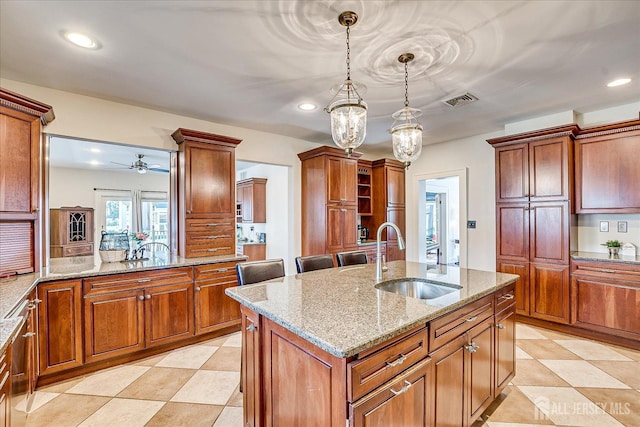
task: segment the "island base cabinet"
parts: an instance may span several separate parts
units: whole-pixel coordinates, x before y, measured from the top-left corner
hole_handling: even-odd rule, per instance
[[[467,393],[468,399],[467,422],[469,426],[486,410],[493,400],[494,396],[494,319],[490,318],[479,325],[470,330],[467,335],[468,341],[464,347],[466,360],[466,384],[468,388]]]
[[[427,358],[410,369],[356,402],[349,405],[349,418],[351,427],[385,427],[389,426],[418,427],[432,426],[431,415],[431,359]]]
[[[261,355],[259,315],[241,305],[242,333],[241,372],[241,379],[240,390],[243,394],[243,405],[244,427],[257,427],[261,426],[261,417],[262,397],[261,393],[262,381],[262,372],[260,360]]]
[[[515,375],[516,362],[515,353],[515,318],[516,312],[515,305],[511,305],[506,309],[496,315],[495,326],[495,376],[496,380],[495,385],[495,396],[499,395]]]
[[[432,354],[434,391],[433,398],[433,426],[462,426],[466,423],[465,410],[465,385],[464,370],[465,352],[464,347],[466,340],[464,335],[445,345]]]

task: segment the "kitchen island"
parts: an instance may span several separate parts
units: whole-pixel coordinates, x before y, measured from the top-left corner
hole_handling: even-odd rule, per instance
[[[514,282],[519,276],[444,266],[432,271],[424,264],[401,261],[389,262],[384,281],[406,278],[418,278],[444,284],[451,292],[424,301],[375,288],[375,265],[371,264],[315,271],[253,285],[227,289],[226,293],[241,303],[243,342],[243,381],[245,425],[298,425],[343,426],[378,425],[469,425],[485,410],[515,374]]]

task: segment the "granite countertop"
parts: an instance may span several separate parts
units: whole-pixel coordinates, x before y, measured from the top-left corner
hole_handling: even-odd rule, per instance
[[[576,260],[586,261],[605,262],[620,263],[629,264],[635,264],[640,265],[640,256],[636,255],[634,258],[633,256],[621,255],[614,256],[607,253],[589,252],[580,251],[576,251],[571,253],[571,259]]]
[[[31,291],[40,282],[77,278],[82,278],[120,273],[143,271],[170,268],[246,260],[246,256],[234,256],[228,255],[194,258],[186,258],[175,256],[162,256],[166,254],[157,254],[152,258],[146,260],[127,262],[102,263],[98,253],[94,256],[57,258],[51,259],[49,267],[38,273],[24,274],[0,279],[0,346],[4,349],[19,323],[15,318],[7,319],[11,312]]]
[[[266,242],[260,242],[242,241],[237,241],[237,245],[239,246],[254,245],[266,245]]]
[[[370,239],[368,240],[363,240],[365,241],[358,240],[357,246],[363,246],[376,245],[377,241],[374,239]],[[386,244],[386,241],[382,241],[380,242]]]
[[[227,294],[249,308],[283,326],[303,338],[337,357],[349,357],[462,306],[511,283],[518,279],[517,275],[475,270],[446,266],[427,271],[427,265],[413,262],[395,261],[388,263],[389,271],[384,274],[384,280],[408,277],[423,278],[460,287],[458,290],[428,302],[375,289],[375,264],[352,266],[314,271],[256,284],[226,289]]]

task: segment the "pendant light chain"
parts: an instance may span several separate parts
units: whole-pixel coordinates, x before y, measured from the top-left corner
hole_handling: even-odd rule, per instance
[[[407,107],[409,106],[408,93],[408,61],[406,61],[404,62],[405,68],[405,100],[404,104],[406,108]]]
[[[346,54],[347,75],[347,79],[349,82],[350,78],[350,25],[346,25],[346,44],[347,52],[346,50],[347,56]]]

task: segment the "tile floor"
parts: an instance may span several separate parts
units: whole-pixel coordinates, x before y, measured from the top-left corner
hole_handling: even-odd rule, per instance
[[[32,410],[27,419],[27,426],[190,426],[242,427],[242,396],[238,390],[240,361],[240,334],[236,333],[210,341],[38,389]],[[633,351],[525,325],[517,324],[517,375],[503,393],[474,425],[491,427],[548,425],[565,426],[640,426],[640,352]]]

